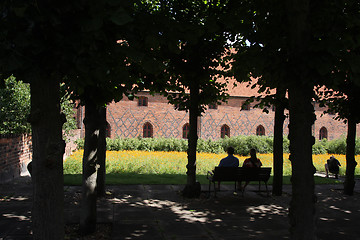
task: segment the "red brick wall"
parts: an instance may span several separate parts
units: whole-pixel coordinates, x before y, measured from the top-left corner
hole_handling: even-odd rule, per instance
[[[169,137],[182,138],[182,128],[188,121],[188,113],[175,110],[173,106],[167,103],[166,99],[159,95],[152,96],[146,92],[138,95],[148,97],[148,106],[138,106],[138,100],[131,101],[126,98],[117,103],[109,103],[107,110],[107,120],[110,126],[111,138],[122,137],[135,137],[142,136],[142,127],[147,122],[151,123],[153,127],[153,137]],[[255,135],[257,126],[262,125],[265,129],[265,136],[273,136],[274,113],[270,108],[268,114],[259,109],[241,110],[241,105],[247,99],[243,97],[231,97],[228,102],[218,106],[217,109],[208,109],[199,120],[200,128],[199,134],[201,138],[208,139],[219,139],[221,126],[225,124],[230,127],[230,136],[245,135]],[[346,135],[346,125],[342,122],[333,119],[334,115],[325,114],[321,116],[324,109],[319,108],[317,103],[315,107],[317,119],[313,127],[313,133],[316,139],[319,139],[319,132],[321,127],[326,127],[329,141]],[[288,117],[284,125],[284,135],[288,135]],[[357,131],[360,131],[359,125]]]
[[[111,127],[111,138],[122,137],[135,137],[142,136],[143,132],[142,131],[143,125],[148,121],[153,127],[153,137],[171,137],[182,138],[182,128],[184,124],[188,122],[188,114],[183,111],[176,111],[172,105],[167,103],[165,98],[159,95],[152,96],[147,93],[144,93],[140,95],[148,97],[148,106],[138,106],[138,100],[131,101],[125,98],[121,101],[117,103],[112,103],[107,106],[107,120]]]
[[[31,136],[27,135],[21,135],[23,136],[4,138],[0,138],[0,182],[2,183],[10,181],[19,176],[28,174],[27,169],[27,164],[31,161],[32,155],[32,143]]]

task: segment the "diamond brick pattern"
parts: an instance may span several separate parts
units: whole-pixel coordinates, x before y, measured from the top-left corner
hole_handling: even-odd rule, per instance
[[[182,129],[184,125],[189,122],[189,114],[184,111],[176,111],[173,106],[167,103],[166,98],[159,95],[151,95],[145,92],[141,93],[148,98],[148,106],[137,106],[137,101],[123,100],[117,103],[109,103],[107,110],[107,120],[111,127],[111,138],[126,138],[142,136],[144,123],[149,122],[153,128],[153,137],[176,138],[182,138]],[[230,136],[247,135],[255,135],[257,126],[262,125],[265,129],[265,136],[273,136],[274,120],[274,112],[265,113],[260,109],[241,110],[241,104],[246,98],[230,98],[227,104],[219,105],[217,109],[208,109],[199,119],[199,137],[205,139],[219,139],[221,136],[221,128],[225,123],[230,129]],[[346,126],[344,123],[334,120],[332,115],[322,115],[322,109],[316,109],[317,120],[313,126],[313,134],[317,139],[319,136],[319,131],[322,126],[327,128],[329,140],[340,137],[346,130]],[[286,117],[283,128],[285,136],[288,134],[289,119]],[[359,125],[357,130],[360,132]]]

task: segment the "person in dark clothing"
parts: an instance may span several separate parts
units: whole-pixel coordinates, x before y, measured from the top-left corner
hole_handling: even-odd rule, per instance
[[[253,148],[251,149],[250,150],[250,158],[245,159],[243,163],[242,167],[247,168],[260,168],[262,166],[262,162],[257,158],[256,154],[256,150]],[[238,186],[239,186],[238,190],[244,191],[246,186],[249,184],[248,180],[242,188],[241,183],[241,181]]]
[[[326,164],[325,165],[326,176],[328,179],[329,175],[329,172],[335,174],[335,178],[338,179],[339,169],[339,168],[341,165],[339,161],[333,156],[331,156],[330,159],[328,159]]]
[[[220,160],[219,167],[238,167],[239,165],[239,159],[233,155],[234,153],[234,149],[233,147],[229,147],[227,150],[228,156]]]
[[[238,167],[239,165],[239,159],[233,155],[235,151],[233,147],[229,147],[227,150],[228,156],[222,159],[221,160],[218,166],[219,167]],[[220,180],[218,183],[218,189],[220,189]]]

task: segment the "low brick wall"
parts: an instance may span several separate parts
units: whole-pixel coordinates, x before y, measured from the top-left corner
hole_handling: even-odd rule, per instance
[[[3,183],[11,181],[15,178],[24,175],[28,175],[27,164],[31,161],[32,157],[32,140],[30,135],[20,135],[22,136],[17,136],[2,138],[0,138],[0,183]]]

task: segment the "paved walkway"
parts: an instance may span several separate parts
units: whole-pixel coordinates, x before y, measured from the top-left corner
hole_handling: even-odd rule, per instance
[[[192,240],[211,239],[215,240],[250,239],[277,239],[289,239],[288,208],[291,195],[290,186],[285,186],[283,197],[267,197],[265,192],[257,192],[257,185],[249,185],[244,196],[233,194],[233,185],[224,185],[216,198],[212,197],[208,198],[204,192],[200,198],[191,200],[182,198],[180,192],[184,187],[180,185],[123,185],[121,186],[108,186],[109,195],[98,203],[98,222],[111,224],[111,239],[162,239],[171,240],[175,239]],[[342,195],[342,185],[316,185],[316,191],[318,198],[317,210],[318,220],[318,239],[331,240],[353,240],[360,239],[360,181],[356,183],[355,195],[351,197]],[[30,219],[32,183],[29,177],[22,177],[9,184],[0,185],[0,240],[7,240],[14,239],[18,240],[31,239],[31,226]],[[65,220],[68,225],[79,223],[79,205],[81,193],[81,187],[65,187]],[[209,186],[205,185],[201,188],[206,191]]]

